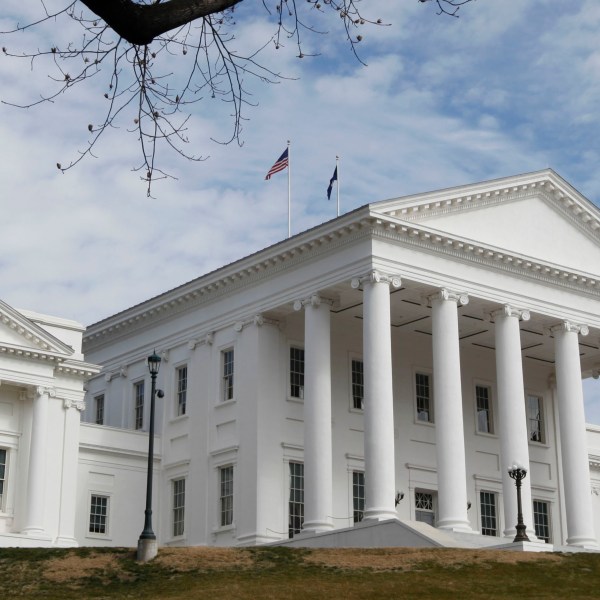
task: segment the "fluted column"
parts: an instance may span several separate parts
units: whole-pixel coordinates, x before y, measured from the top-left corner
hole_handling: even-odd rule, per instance
[[[364,443],[365,465],[365,520],[382,520],[396,517],[395,495],[394,427],[391,341],[390,304],[389,287],[400,287],[400,278],[385,275],[374,270],[363,277],[352,279],[352,288],[363,287],[363,353],[364,375]]]
[[[458,318],[457,307],[468,303],[468,296],[443,289],[438,293],[430,297],[432,312],[432,334],[434,385],[434,415],[436,431],[436,445],[438,492],[438,515],[437,528],[471,532],[467,510],[466,469],[459,342]]]
[[[34,393],[33,400],[32,421],[27,484],[26,509],[23,533],[31,535],[41,535],[45,534],[44,514],[46,487],[46,456],[48,429],[49,396],[56,394],[52,388],[38,387]]]
[[[522,480],[521,487],[523,521],[527,528],[527,534],[530,540],[535,540],[535,535],[532,511],[531,480],[529,460],[529,445],[520,338],[519,320],[527,321],[530,317],[529,312],[506,305],[501,309],[491,314],[495,324],[496,370],[498,401],[498,431],[500,439],[504,514],[504,536],[514,538],[518,516],[517,495],[514,480],[508,475],[508,468],[515,463],[527,469],[529,476]]]
[[[555,339],[555,363],[563,474],[563,480],[567,525],[567,543],[574,546],[587,547],[597,547],[594,529],[589,470],[589,461],[586,443],[586,433],[578,338],[578,334],[587,335],[589,329],[584,325],[575,325],[569,322],[565,322],[551,329]]]
[[[331,519],[333,494],[332,471],[331,390],[330,312],[331,302],[315,294],[303,301],[297,301],[294,306],[297,311],[304,307],[305,317],[305,368],[304,391],[304,520],[303,531],[321,531],[330,529],[334,526]]]

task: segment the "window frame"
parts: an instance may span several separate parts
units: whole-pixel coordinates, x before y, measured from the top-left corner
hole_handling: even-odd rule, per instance
[[[552,506],[550,501],[537,498],[533,498],[532,501],[532,517],[534,525],[534,530],[537,538],[544,541],[546,543],[552,543],[552,519],[551,510]],[[545,516],[542,512],[536,510],[536,503],[540,505],[544,505],[546,508],[545,518],[546,516],[546,523],[539,522],[538,515]],[[542,528],[547,529],[548,536],[541,535]]]
[[[545,413],[544,397],[540,394],[526,392],[525,397],[526,407],[526,424],[527,428],[528,442],[537,444],[546,445],[546,433],[545,426],[546,422]],[[532,418],[530,410],[530,399],[536,399],[538,402],[538,414],[537,418]],[[531,428],[532,420],[539,424],[535,431]],[[533,439],[537,432],[540,439]]]
[[[108,538],[110,534],[110,518],[111,496],[110,494],[104,492],[90,491],[89,494],[88,511],[87,515],[88,519],[86,531],[86,537],[101,538]],[[104,514],[92,511],[100,505],[98,503],[94,504],[94,498],[105,500],[104,510]],[[103,527],[104,531],[91,531],[92,526],[99,526]],[[93,523],[93,519],[99,519],[102,524]]]
[[[437,493],[435,490],[423,488],[414,488],[413,498],[414,520],[418,522],[422,522],[429,524],[433,527],[436,527],[437,519]],[[425,506],[418,506],[419,503],[423,496],[431,496],[431,507],[429,508]],[[432,522],[430,523],[428,519],[418,518],[423,514],[432,514]]]
[[[358,470],[352,470],[352,495],[353,517],[353,523],[355,524],[360,522],[364,519],[365,505],[365,476],[364,471]]]
[[[219,528],[234,527],[234,464],[228,464],[218,467],[219,475],[218,474],[219,490]],[[230,477],[225,477],[230,474]]]
[[[145,394],[146,383],[144,378],[134,382],[133,383],[133,420],[134,430],[139,431],[143,431],[144,427]],[[141,395],[139,392],[141,389]]]
[[[101,393],[94,396],[94,423],[97,425],[104,425],[105,405],[105,393]]]
[[[227,402],[231,402],[235,400],[235,389],[234,385],[235,371],[235,351],[234,346],[229,346],[222,349],[220,353],[220,371],[221,375],[220,392],[221,403]],[[231,360],[227,360],[230,354]]]
[[[175,366],[174,387],[174,406],[175,418],[187,416],[187,403],[189,375],[188,363]],[[181,374],[185,371],[185,377],[181,378]],[[184,386],[182,388],[182,382],[184,382]]]
[[[364,361],[362,357],[357,355],[350,355],[349,360],[349,370],[350,376],[349,380],[350,394],[350,410],[353,412],[364,413]],[[355,371],[355,364],[360,364],[361,366],[360,371]],[[357,401],[360,401],[360,406],[357,406]]]
[[[293,537],[301,532],[304,522],[304,462],[297,460],[289,460],[288,465],[288,538],[292,539]],[[303,482],[301,487],[293,487],[292,483],[298,483],[299,481]],[[302,471],[294,474],[293,470]],[[299,523],[299,527],[295,526]]]
[[[302,344],[290,343],[288,347],[287,366],[288,381],[287,394],[288,399],[293,401],[300,402],[304,402],[305,376],[305,349]],[[295,371],[292,369],[294,360],[299,366],[301,363],[301,370]],[[301,352],[301,358],[292,356],[293,351]],[[298,389],[297,396],[293,393],[296,386]]]
[[[427,369],[415,369],[413,373],[413,396],[414,400],[413,404],[414,410],[414,419],[416,424],[427,425],[431,426],[435,425],[434,398],[434,386],[433,375],[431,371]],[[424,396],[419,396],[419,390],[418,377],[427,377],[429,394],[427,398],[428,402],[428,419],[426,420],[419,418],[419,398]]]
[[[181,477],[176,477],[171,479],[171,501],[172,505],[171,514],[171,534],[172,538],[182,538],[185,534],[185,513],[186,491],[186,476]]]
[[[8,467],[10,454],[8,448],[4,447],[0,447],[0,457],[4,454],[3,463],[0,458],[0,514],[5,511],[5,507],[7,494],[6,490],[8,481]]]
[[[486,489],[481,489],[479,492],[479,523],[481,531],[481,534],[489,537],[499,537],[500,533],[499,503],[498,498],[498,493],[494,491]],[[488,526],[484,526],[484,519],[493,519],[494,527]],[[494,514],[488,514],[484,509],[484,507],[493,507]],[[487,499],[493,498],[493,503],[487,502],[484,505],[484,494],[487,495]],[[494,532],[492,533],[486,533],[485,531]]]
[[[496,436],[494,404],[494,392],[492,384],[476,381],[474,384],[474,395],[475,417],[475,430],[477,434],[481,435]],[[488,390],[488,396],[487,400],[488,404],[487,413],[487,425],[488,429],[487,431],[480,429],[480,424],[479,415],[480,411],[479,406],[479,399],[478,390],[479,388]]]

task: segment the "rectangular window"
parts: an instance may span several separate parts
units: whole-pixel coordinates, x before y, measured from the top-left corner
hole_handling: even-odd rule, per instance
[[[103,394],[94,397],[95,411],[95,423],[100,425],[104,425],[104,398],[105,398]]]
[[[365,496],[364,473],[359,471],[353,471],[353,523],[361,522],[363,520],[365,504]]]
[[[144,399],[145,394],[144,389],[145,388],[144,381],[141,381],[134,384],[134,428],[137,430],[141,430],[143,427]]]
[[[185,512],[185,485],[186,481],[185,478],[180,478],[172,481],[173,499],[173,537],[181,536],[184,534]]]
[[[428,374],[416,373],[415,375],[417,420],[432,423],[433,421],[432,401],[431,392],[431,379]]]
[[[293,462],[289,462],[290,472],[290,485],[289,508],[289,538],[293,538],[295,534],[300,533],[304,520],[304,467],[303,463]]]
[[[550,530],[550,508],[548,502],[533,500],[533,515],[535,531],[536,536],[547,543],[550,543],[551,539]]]
[[[231,525],[233,522],[233,466],[219,468],[220,476],[220,525],[223,526]]]
[[[435,523],[434,493],[426,491],[421,491],[415,490],[415,517],[416,521],[424,522],[434,527]]]
[[[353,408],[362,410],[364,401],[364,366],[363,361],[353,359],[351,366]]]
[[[477,431],[483,433],[494,433],[492,417],[491,390],[490,386],[485,386],[477,385],[475,389],[476,396],[477,424]]]
[[[106,534],[108,531],[108,506],[109,500],[108,496],[96,495],[92,495],[91,497],[89,527],[89,532],[97,534]]]
[[[493,492],[480,491],[480,498],[481,520],[481,531],[482,535],[491,536],[497,536],[498,534],[497,514],[496,505],[496,496]]]
[[[223,401],[233,400],[234,396],[234,352],[233,348],[222,351],[222,397]]]
[[[183,366],[176,369],[176,373],[177,381],[177,401],[176,412],[177,416],[186,415],[187,389],[187,366]]]
[[[6,449],[0,449],[0,511],[2,511],[4,506],[3,499],[4,499],[6,476],[7,453]]]
[[[293,398],[304,399],[304,349],[296,347],[290,347],[290,397]]]
[[[539,396],[529,395],[527,397],[527,419],[529,440],[531,441],[543,443],[545,442],[543,417],[543,409],[542,400]]]

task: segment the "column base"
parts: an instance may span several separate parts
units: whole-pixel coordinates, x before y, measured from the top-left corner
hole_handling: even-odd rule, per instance
[[[35,527],[29,527],[22,530],[21,534],[26,536],[39,538],[42,539],[51,539],[47,534],[43,528]]]
[[[572,546],[577,547],[584,549],[598,549],[598,544],[597,539],[586,536],[573,536],[567,538],[566,542],[568,546]]]
[[[58,547],[65,548],[78,547],[79,545],[77,541],[74,537],[62,536],[58,536],[54,544]]]
[[[398,514],[396,510],[388,508],[380,507],[382,508],[370,508],[364,511],[363,521],[383,521],[393,519],[398,519]]]
[[[304,533],[310,534],[323,532],[327,531],[331,531],[334,527],[332,523],[328,521],[305,521],[303,524],[301,534]]]
[[[453,519],[453,520],[446,519],[446,520],[436,522],[436,528],[438,529],[460,533],[479,533],[472,529],[469,522],[460,520]]]
[[[137,562],[147,562],[155,558],[158,552],[158,544],[156,539],[138,539],[137,556]]]

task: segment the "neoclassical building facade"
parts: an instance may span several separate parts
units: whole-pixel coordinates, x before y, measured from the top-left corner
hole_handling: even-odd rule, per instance
[[[143,524],[150,380],[145,359],[155,350],[162,359],[157,381],[165,396],[158,399],[154,461],[154,527],[161,545],[252,545],[288,540],[327,545],[491,545],[513,540],[517,519],[517,495],[507,467],[518,463],[528,470],[522,484],[523,516],[530,539],[560,547],[597,548],[600,537],[600,427],[585,424],[582,378],[598,374],[600,363],[600,211],[551,169],[539,172],[369,204],[217,270],[88,327],[82,342],[86,360],[103,367],[96,372],[89,364],[83,421],[79,429],[74,538],[82,545],[135,545]]]

